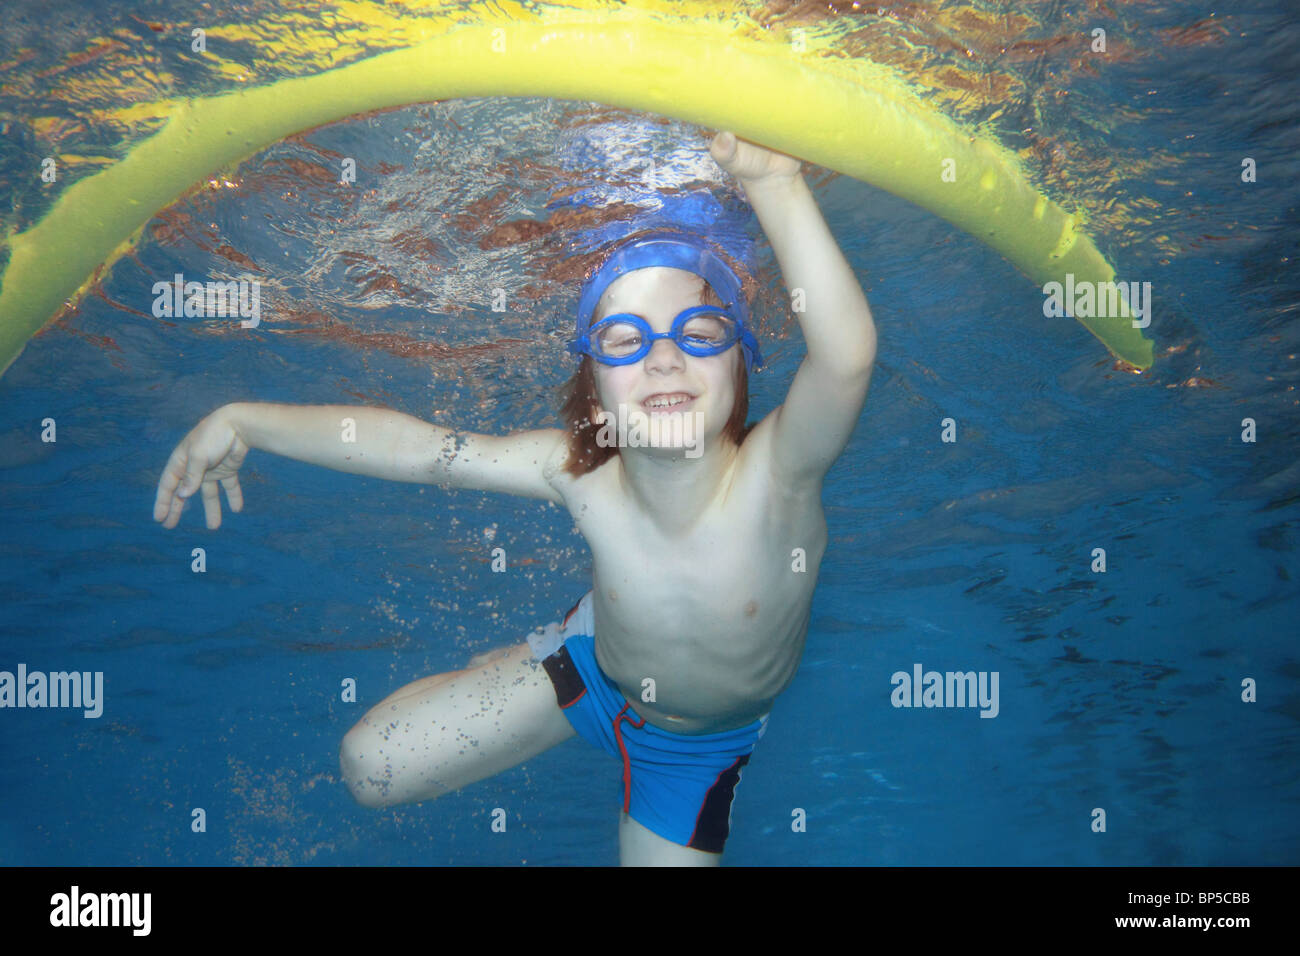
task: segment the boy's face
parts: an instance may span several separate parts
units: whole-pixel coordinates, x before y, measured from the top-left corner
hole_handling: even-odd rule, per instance
[[[595,364],[597,393],[603,409],[616,414],[621,403],[633,414],[639,412],[649,416],[676,413],[701,413],[704,439],[714,439],[722,432],[734,406],[736,363],[743,360],[739,343],[721,354],[706,357],[692,356],[682,351],[672,339],[659,339],[641,361],[622,366]],[[683,310],[700,304],[706,282],[694,273],[667,267],[650,267],[629,272],[609,285],[597,305],[592,324],[610,314],[626,312],[643,317],[656,333],[670,332],[674,318]],[[686,397],[685,402],[655,409],[647,403],[667,397]]]

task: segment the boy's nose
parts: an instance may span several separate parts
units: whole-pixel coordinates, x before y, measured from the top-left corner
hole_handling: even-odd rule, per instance
[[[645,360],[647,367],[679,367],[683,365],[683,354],[681,350],[673,339],[665,338],[653,342]]]

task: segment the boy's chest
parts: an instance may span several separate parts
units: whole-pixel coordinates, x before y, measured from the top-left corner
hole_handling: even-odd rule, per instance
[[[730,628],[773,624],[772,615],[810,588],[825,548],[825,524],[819,500],[798,508],[783,507],[782,501],[757,500],[752,492],[742,492],[704,515],[685,532],[665,533],[614,496],[594,495],[577,510],[577,524],[592,550],[599,602],[630,628],[639,617],[671,629],[698,627],[705,620]]]
[[[655,621],[659,627],[676,630],[699,625],[701,621],[754,620],[758,615],[764,578],[769,576],[755,558],[761,548],[750,533],[710,534],[705,528],[687,538],[665,540],[643,528],[616,528],[606,525],[588,535],[594,561],[595,581],[603,603],[626,625],[634,627],[637,620]]]

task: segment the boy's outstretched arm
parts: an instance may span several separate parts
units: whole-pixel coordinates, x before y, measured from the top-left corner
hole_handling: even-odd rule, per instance
[[[565,433],[559,429],[542,429],[495,436],[453,431],[389,409],[360,406],[301,406],[270,403],[235,403],[221,407],[202,420],[174,449],[159,480],[153,517],[168,529],[177,526],[185,501],[200,490],[209,529],[219,528],[221,520],[218,485],[225,488],[232,511],[242,511],[243,497],[237,474],[250,449],[258,449],[347,472],[405,482],[425,482],[450,487],[496,491],[560,503],[564,501],[551,482],[566,458]]]
[[[777,480],[791,491],[814,491],[845,447],[861,413],[876,355],[876,330],[865,296],[857,279],[830,232],[803,177],[799,160],[741,140],[725,131],[714,138],[711,149],[715,161],[740,182],[770,242],[796,306],[805,306],[796,312],[808,351],[790,386],[785,402],[774,414],[772,469]]]
[[[564,432],[559,429],[542,429],[495,436],[448,429],[391,409],[366,406],[301,406],[270,403],[235,403],[223,409],[232,425],[249,446],[337,470],[396,481],[434,484],[455,488],[494,491],[561,502],[561,498],[548,482],[546,467],[563,444]]]

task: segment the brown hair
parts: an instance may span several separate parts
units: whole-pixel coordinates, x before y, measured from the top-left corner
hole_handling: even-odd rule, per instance
[[[584,354],[577,370],[563,388],[565,397],[561,410],[567,429],[568,460],[564,470],[577,478],[593,471],[619,452],[616,446],[598,444],[596,438],[599,426],[592,420],[601,410],[595,382],[594,359]],[[755,423],[745,424],[748,413],[748,372],[742,355],[734,377],[735,403],[722,433],[723,439],[741,445]],[[721,300],[706,280],[701,296],[701,305],[723,305]]]

